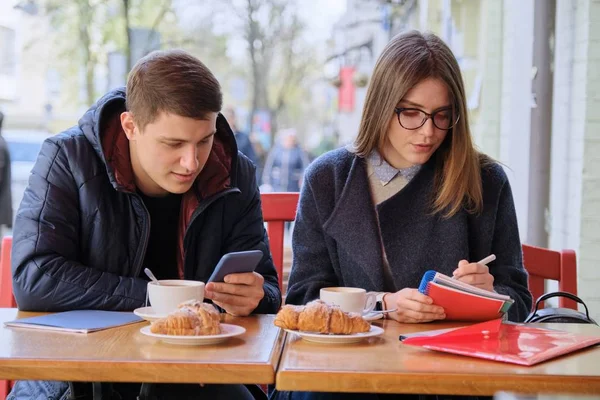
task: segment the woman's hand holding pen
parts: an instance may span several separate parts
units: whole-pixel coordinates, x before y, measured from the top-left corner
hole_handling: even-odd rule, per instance
[[[470,263],[466,260],[461,260],[458,264],[458,268],[453,273],[453,278],[465,283],[493,292],[494,290],[494,277],[489,273],[489,269],[486,264],[494,260],[496,256],[492,255],[476,263]]]
[[[394,293],[386,294],[383,299],[385,305],[385,309],[392,309],[397,308],[397,311],[389,313],[388,317],[402,323],[422,323],[437,320],[445,319],[445,313],[443,308],[432,304],[432,298],[421,293],[416,289],[406,288]]]
[[[433,300],[428,296],[421,293],[416,289],[406,288],[394,293],[386,294],[383,298],[385,309],[397,309],[397,311],[388,314],[388,317],[402,323],[422,323],[437,320],[441,320],[446,318],[445,312],[443,308],[433,304]],[[493,261],[497,258],[493,254],[475,263],[470,263],[466,260],[462,260],[458,263],[458,267],[453,273],[453,278],[458,280],[493,292],[494,277],[489,272],[487,264]]]

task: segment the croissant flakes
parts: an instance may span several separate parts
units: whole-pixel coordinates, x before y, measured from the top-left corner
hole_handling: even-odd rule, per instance
[[[343,311],[337,306],[328,304],[320,300],[315,300],[303,306],[287,305],[283,306],[276,316],[274,323],[276,326],[286,329],[327,334],[352,334],[366,332],[370,331],[370,324],[359,315],[355,313],[347,313]]]
[[[180,304],[178,309],[164,318],[154,321],[151,325],[150,329],[152,333],[169,335],[186,336],[214,335],[220,333],[219,313],[212,305],[203,303],[198,301],[190,301]]]
[[[192,300],[181,303],[178,307],[181,309],[189,309],[196,313],[201,320],[202,326],[202,330],[201,335],[212,335],[220,333],[220,314],[213,305],[196,300]]]

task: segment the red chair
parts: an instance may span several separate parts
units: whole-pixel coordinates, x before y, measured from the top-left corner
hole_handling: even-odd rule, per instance
[[[270,249],[274,264],[277,272],[280,290],[283,292],[283,274],[284,252],[284,240],[285,222],[290,222],[295,220],[299,193],[295,192],[281,192],[277,193],[261,193],[261,199],[263,218],[267,225],[267,232],[269,239]],[[260,386],[266,394],[267,390],[265,385]]]
[[[568,250],[556,251],[538,247],[523,244],[523,259],[525,268],[529,274],[529,288],[534,301],[544,294],[544,281],[548,279],[558,281],[559,290],[572,293],[577,296],[577,276],[576,255],[574,250]],[[564,298],[559,298],[559,307],[568,308],[577,310],[577,305],[574,301]]]
[[[13,295],[12,285],[11,262],[11,255],[12,237],[6,235],[2,240],[0,251],[0,308],[13,308],[17,306]],[[7,381],[0,381],[0,399],[5,399],[10,391],[11,386],[11,382]]]
[[[5,236],[2,241],[0,252],[0,307],[5,308],[13,308],[17,306],[13,296],[11,266],[11,256],[12,236]]]
[[[262,193],[261,196],[263,219],[267,224],[267,229],[272,257],[277,271],[280,289],[283,291],[283,271],[284,249],[284,232],[285,222],[289,222],[294,221],[299,197],[299,193],[295,192],[283,192],[281,193]]]

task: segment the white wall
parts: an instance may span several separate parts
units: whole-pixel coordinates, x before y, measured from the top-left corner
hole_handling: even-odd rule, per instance
[[[569,248],[576,250],[578,262],[578,295],[587,303],[594,319],[600,320],[600,235],[600,116],[598,112],[600,105],[600,0],[558,0],[556,15],[556,40],[552,154],[550,217],[550,247],[557,249]]]
[[[600,320],[600,184],[600,30],[600,0],[583,1],[579,0],[577,4],[576,21],[577,28],[576,32],[575,71],[579,71],[584,75],[578,76],[576,85],[581,88],[573,99],[573,105],[584,109],[585,115],[583,122],[583,161],[580,173],[581,183],[581,222],[579,230],[580,237],[578,279],[578,293],[588,305],[595,319]]]
[[[531,82],[533,39],[533,17],[534,7],[533,0],[505,0],[503,11],[503,49],[501,113],[500,146],[500,161],[506,165],[506,171],[511,183],[519,226],[519,230],[522,242],[526,242],[528,201],[529,169],[529,146],[531,106]]]
[[[579,230],[581,214],[581,182],[583,166],[583,147],[585,108],[584,81],[575,78],[574,73],[585,76],[586,67],[584,54],[579,54],[577,62],[575,52],[583,53],[583,46],[577,46],[576,34],[577,26],[577,3],[570,0],[558,0],[556,10],[556,40],[555,44],[554,71],[551,169],[550,224],[549,246],[554,249],[572,248],[576,250],[579,246]]]
[[[502,45],[503,41],[503,2],[495,0],[484,0],[481,5],[481,19],[479,37],[478,61],[480,65],[479,69],[482,82],[479,106],[479,117],[474,126],[472,123],[472,132],[476,145],[485,153],[494,158],[499,158],[500,152],[501,104],[502,99],[503,51]]]

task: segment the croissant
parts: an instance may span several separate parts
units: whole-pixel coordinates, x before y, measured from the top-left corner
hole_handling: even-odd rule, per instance
[[[179,304],[178,309],[188,309],[194,312],[201,320],[201,335],[214,335],[220,333],[220,314],[213,305],[196,300],[190,300]]]
[[[202,325],[202,321],[191,309],[180,309],[169,314],[167,317],[154,321],[151,325],[150,329],[152,333],[168,335],[185,336],[195,336],[200,335]]]
[[[347,313],[343,311],[337,306],[328,304],[320,300],[315,300],[303,306],[287,305],[283,306],[276,316],[274,323],[276,326],[286,329],[320,333],[325,334],[352,334],[370,331],[370,324],[359,315],[355,313]]]

